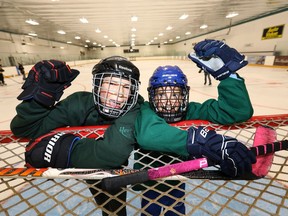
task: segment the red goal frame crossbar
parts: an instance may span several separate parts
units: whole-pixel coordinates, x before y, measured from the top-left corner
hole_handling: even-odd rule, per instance
[[[193,125],[197,125],[208,126],[214,129],[225,130],[233,130],[243,128],[255,128],[259,126],[264,124],[271,127],[276,127],[280,125],[283,126],[288,126],[288,114],[277,114],[273,115],[266,115],[254,116],[246,122],[230,125],[223,125],[215,124],[205,120],[186,120],[171,124],[169,125],[185,129]],[[58,128],[53,131],[65,131],[69,132],[73,131],[81,136],[85,136],[87,138],[98,138],[99,136],[104,134],[109,125],[98,125],[94,126],[88,126],[68,127]],[[10,143],[17,142],[27,142],[30,140],[27,138],[21,138],[14,136],[11,130],[0,130],[0,144]],[[91,133],[91,131],[97,131],[97,133]]]

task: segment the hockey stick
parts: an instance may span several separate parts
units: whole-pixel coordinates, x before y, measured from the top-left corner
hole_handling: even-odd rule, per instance
[[[119,176],[113,177],[109,177],[102,179],[102,189],[108,191],[112,191],[120,187],[123,187],[132,184],[142,183],[151,180],[156,180],[156,179],[170,176],[178,174],[185,175],[186,172],[197,170],[211,166],[214,166],[215,164],[207,160],[207,158],[200,158],[198,159],[192,160],[173,164],[141,171],[130,174]],[[288,150],[288,140],[282,140],[282,141],[270,143],[249,148],[256,156],[271,154],[277,151],[284,150]],[[254,179],[263,177],[264,176],[256,176],[255,174]],[[246,179],[253,179],[251,176]],[[232,179],[238,179],[236,178],[229,178]]]
[[[106,182],[112,181],[113,182],[115,178],[110,178],[109,181],[103,178],[120,176],[127,175],[125,178],[135,173],[136,174],[146,172],[150,170],[128,169],[118,169],[114,170],[96,169],[66,168],[68,169],[46,168],[0,168],[0,178],[24,178],[28,179],[35,178],[46,178],[54,179],[52,178],[75,179],[93,179],[97,180],[102,179]],[[192,179],[200,179],[223,180],[242,180],[258,179],[259,177],[253,175],[249,175],[238,177],[231,177],[223,175],[223,173],[218,170],[190,170],[186,172],[179,175],[169,172],[169,177],[162,180],[180,180],[189,178]],[[255,152],[256,155],[265,155],[270,153],[268,152],[274,152],[288,149],[288,140],[283,140],[283,141],[271,143],[272,144],[261,145],[258,147],[252,147],[251,150]],[[196,163],[196,159],[191,161],[188,161],[179,163],[179,164],[188,163]],[[161,170],[162,167],[151,170]],[[174,163],[173,165],[168,165],[174,168]],[[198,169],[202,168],[198,164]],[[163,178],[166,176],[161,176],[158,178]],[[204,162],[206,160],[204,157]],[[176,176],[171,176],[173,174]]]
[[[90,169],[74,168],[60,169],[56,168],[52,168],[48,167],[50,168],[0,168],[0,177],[3,178],[27,178],[25,179],[34,178],[48,178],[54,179],[52,178],[74,179],[102,179],[106,177],[110,177],[133,173],[138,171],[140,170],[130,169],[117,169],[113,170],[97,169]]]
[[[46,168],[0,168],[0,178],[24,178],[28,179],[35,178],[53,179],[53,178],[76,179],[102,179],[108,177],[112,177],[124,175],[143,171],[142,170],[136,169],[123,169],[113,170],[95,169],[67,168],[69,169]],[[184,180],[188,178],[193,179],[199,179],[222,180],[245,180],[256,179],[260,178],[254,175],[249,175],[238,177],[231,177],[223,175],[223,173],[218,170],[199,170],[195,171],[184,173],[180,175],[175,175],[168,177],[162,179],[165,180]],[[277,149],[271,151],[278,151],[283,149],[287,149],[287,140],[282,141],[283,146]],[[271,142],[274,140],[269,140],[265,139],[267,140],[262,140],[262,143]],[[265,151],[265,147],[261,150],[261,147],[258,147],[261,151]],[[257,131],[255,137],[258,134]]]
[[[0,168],[0,178],[12,178],[35,179],[39,178],[44,179],[53,179],[57,178],[64,179],[70,179],[101,180],[106,178],[111,177],[121,176],[138,172],[140,172],[143,170],[135,169],[107,169],[109,170],[101,169],[72,168],[61,169],[55,168],[23,168],[25,167],[17,168],[12,168]],[[221,180],[248,180],[259,179],[259,177],[252,175],[247,175],[239,177],[232,177],[224,175],[221,171],[217,170],[195,170],[180,175],[176,175],[164,177],[162,180],[177,180],[198,179]]]

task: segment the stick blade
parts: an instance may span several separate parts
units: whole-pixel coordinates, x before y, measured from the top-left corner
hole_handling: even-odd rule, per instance
[[[273,128],[265,126],[260,126],[256,128],[256,130],[254,138],[253,146],[257,146],[269,143],[272,143],[276,141],[276,136],[277,136],[276,132]],[[274,153],[273,153],[261,156],[257,156],[257,161],[256,163],[252,165],[252,173],[257,176],[263,178],[261,177],[265,177],[268,173],[271,167],[273,161]]]

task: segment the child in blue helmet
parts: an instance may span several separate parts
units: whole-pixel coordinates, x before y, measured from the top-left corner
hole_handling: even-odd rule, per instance
[[[190,88],[187,84],[187,79],[185,75],[178,66],[159,66],[154,72],[149,81],[148,93],[149,97],[150,106],[159,117],[163,118],[166,122],[171,123],[180,121],[186,113],[189,99],[189,92]],[[174,211],[168,210],[165,215],[178,215],[174,212],[177,212],[181,215],[185,215],[185,207],[184,202],[176,200],[178,199],[184,199],[185,191],[185,183],[181,183],[180,181],[165,181],[165,184],[157,184],[157,182],[150,181],[145,184],[150,188],[156,187],[156,190],[151,189],[144,192],[141,202],[141,207],[148,213],[152,215],[160,215],[162,211],[162,206],[172,206]],[[144,155],[150,154],[148,157],[141,158],[141,164],[137,163],[135,165],[136,168],[142,168],[144,162],[145,163],[149,164],[149,158],[150,157],[158,158],[157,162],[154,162],[150,165],[156,167],[165,164],[175,162],[175,154],[169,154],[173,157],[166,156],[164,160],[160,152],[150,152],[140,149],[138,153],[135,154],[135,158],[139,158]],[[133,188],[137,189],[145,189],[138,186]],[[162,195],[161,192],[168,193],[168,195]],[[157,202],[151,202],[151,200],[157,200]],[[158,201],[161,205],[157,204]],[[164,164],[161,164],[162,160]]]
[[[161,66],[156,69],[153,74],[149,81],[149,85],[148,89],[149,99],[150,105],[154,111],[168,123],[172,123],[177,122],[183,119],[186,114],[189,100],[189,92],[190,88],[188,85],[187,77],[178,66]]]
[[[209,99],[203,103],[189,102],[189,88],[186,76],[178,66],[161,66],[156,69],[149,81],[148,94],[149,92],[149,102],[142,105],[140,114],[137,118],[136,129],[137,140],[143,154],[147,154],[144,149],[154,149],[153,157],[157,158],[157,162],[149,165],[159,167],[159,156],[156,151],[161,151],[169,154],[174,153],[181,155],[185,158],[187,151],[197,157],[194,152],[201,151],[193,145],[189,145],[190,140],[194,141],[202,129],[199,126],[198,129],[191,127],[188,131],[187,145],[183,145],[183,141],[187,135],[185,132],[180,130],[177,132],[164,124],[163,122],[170,123],[174,123],[183,120],[199,119],[221,124],[231,124],[244,121],[250,118],[253,114],[253,110],[245,84],[243,79],[235,72],[247,64],[236,50],[229,48],[222,42],[210,40],[206,40],[197,45],[194,49],[198,55],[192,53],[188,56],[194,62],[217,79],[221,81],[218,87],[218,91],[219,95],[218,100],[214,99]],[[185,191],[185,184],[178,181],[166,181],[166,184],[159,185],[151,181],[146,184],[149,187],[155,186],[156,190],[149,190],[144,192],[144,197],[141,202],[143,210],[152,215],[159,215],[163,210],[162,206],[172,206],[173,210],[165,210],[165,215],[185,215],[185,206],[183,202]],[[233,69],[226,68],[225,59],[221,53],[219,55],[219,49],[226,46],[226,52],[239,57],[239,62],[234,62]],[[220,57],[215,54],[210,61],[207,57],[204,61],[200,56],[207,51],[211,51],[215,45],[214,50]],[[161,137],[164,144],[158,143],[154,137]],[[215,69],[214,65],[222,65],[221,67]],[[168,159],[165,157],[165,164],[169,163]],[[145,159],[141,158],[142,166]],[[169,194],[162,196],[161,192]],[[151,204],[151,200],[158,200]],[[174,162],[171,156],[170,163]],[[158,129],[160,124],[162,124],[162,128]],[[156,203],[161,203],[162,207]],[[145,124],[145,128],[141,126]],[[168,187],[169,183],[172,187]],[[198,157],[202,156],[199,153]],[[214,64],[216,60],[217,64]]]

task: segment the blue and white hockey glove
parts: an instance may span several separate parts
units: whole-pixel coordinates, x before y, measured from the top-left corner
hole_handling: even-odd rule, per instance
[[[206,157],[210,160],[216,164],[220,165],[221,171],[227,175],[232,177],[244,175],[243,174],[248,172],[248,173],[252,171],[252,164],[256,162],[256,156],[243,144],[236,139],[231,137],[218,134],[214,130],[209,130],[203,127],[193,128],[195,127],[190,127],[188,130],[187,148],[190,155],[196,158]]]
[[[26,167],[44,168],[48,167],[59,168],[65,168],[69,167],[70,159],[72,148],[76,141],[80,139],[79,137],[72,134],[58,133],[51,133],[40,137],[36,139],[31,140],[26,147],[25,152]]]
[[[249,63],[244,60],[245,56],[240,54],[238,51],[233,48],[231,48],[222,41],[214,40],[210,40],[206,39],[206,40],[200,42],[195,45],[194,48],[195,53],[191,52],[188,56],[192,61],[196,63],[198,67],[209,73],[217,80],[221,80],[225,79],[230,76],[230,74],[235,72]]]
[[[64,62],[56,60],[43,60],[34,65],[30,71],[26,80],[22,87],[23,91],[16,99],[22,100],[26,100],[33,99],[43,105],[49,107],[54,105],[55,101],[59,101],[59,100],[63,94],[65,89],[70,86],[72,81],[78,76],[79,72],[78,70],[72,69]]]

